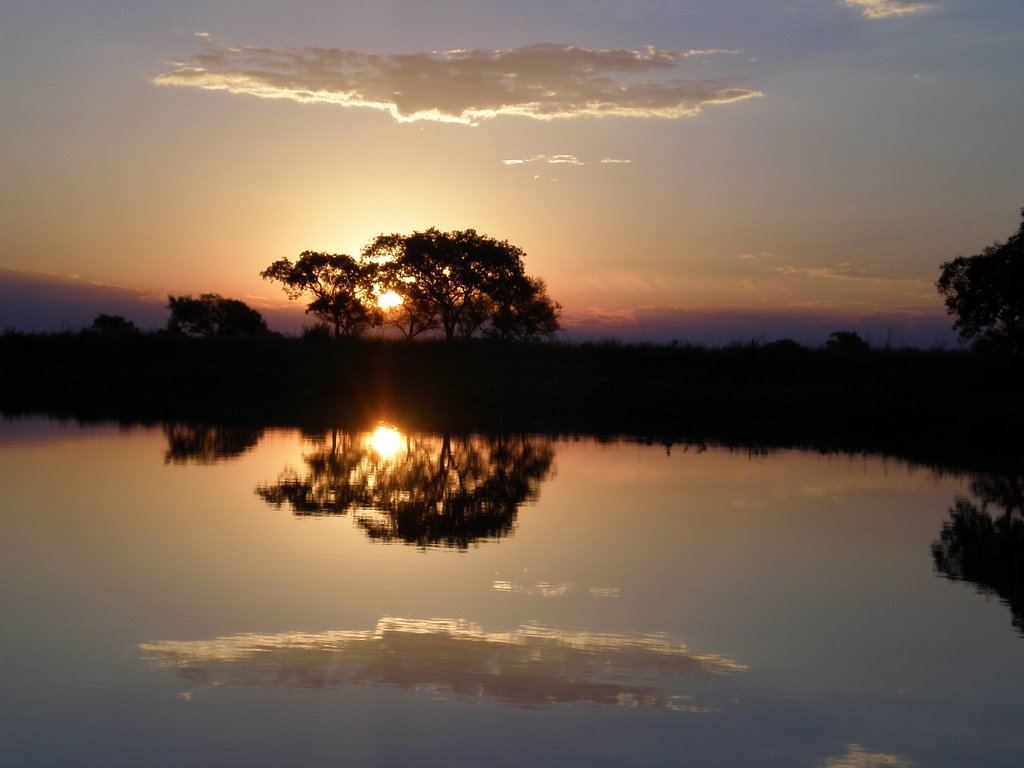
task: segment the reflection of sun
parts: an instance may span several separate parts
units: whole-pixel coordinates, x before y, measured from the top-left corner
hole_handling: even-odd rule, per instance
[[[395,455],[398,451],[401,445],[401,435],[397,429],[381,425],[370,435],[369,442],[372,448],[383,458],[389,458]]]
[[[393,291],[388,291],[381,294],[376,298],[381,309],[387,310],[397,306],[403,303],[403,299],[400,295]]]

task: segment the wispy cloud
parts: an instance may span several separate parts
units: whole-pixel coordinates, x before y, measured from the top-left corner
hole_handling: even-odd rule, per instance
[[[526,158],[508,159],[501,161],[505,165],[522,165],[539,163],[544,164],[549,164],[586,165],[586,163],[574,155],[568,154],[550,155],[538,154]]]
[[[426,120],[474,124],[503,115],[517,115],[543,120],[614,116],[672,118],[696,115],[704,106],[731,103],[762,95],[757,91],[739,87],[734,81],[683,76],[680,71],[689,58],[739,53],[725,50],[666,50],[648,46],[638,49],[595,50],[568,45],[540,44],[505,50],[459,50],[405,54],[378,54],[331,48],[225,47],[202,37],[206,50],[188,60],[174,64],[172,70],[153,78],[157,85],[173,85],[307,103],[327,103],[345,107],[384,110],[399,122]]]
[[[921,278],[903,277],[867,270],[848,263],[840,263],[830,267],[801,267],[790,265],[776,267],[775,271],[786,276],[795,276],[857,282],[881,282],[893,284],[904,284],[927,288],[929,297],[934,291],[934,285],[932,281]]]
[[[934,4],[912,0],[843,0],[844,4],[849,7],[861,10],[863,16],[872,19],[880,19],[904,16],[918,13],[932,9]]]
[[[536,164],[563,165],[583,166],[595,164],[591,161],[585,160],[571,154],[563,154],[553,155],[537,154],[529,157],[508,159],[502,160],[502,164],[509,166]],[[627,159],[607,158],[599,159],[597,164],[604,165],[616,165],[629,164],[633,161]]]

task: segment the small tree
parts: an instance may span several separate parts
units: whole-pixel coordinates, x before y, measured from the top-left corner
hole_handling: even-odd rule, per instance
[[[941,265],[942,273],[936,284],[938,292],[943,296],[948,313],[955,316],[954,328],[963,340],[974,340],[977,346],[1020,354],[1024,353],[1024,209],[1021,209],[1022,222],[1018,230],[1004,243],[996,243],[986,248],[979,254],[967,257],[960,256]]]
[[[335,255],[304,250],[295,264],[286,258],[274,262],[260,274],[265,279],[280,281],[288,299],[294,300],[306,295],[311,297],[305,311],[316,316],[333,326],[335,336],[359,336],[369,327],[380,322],[373,300],[373,265],[361,262],[346,254]]]
[[[230,336],[235,337],[261,335],[269,332],[266,323],[258,311],[238,300],[225,298],[217,294],[202,294],[197,300],[191,296],[169,297],[168,309],[172,312],[167,325],[169,332],[191,336]]]
[[[870,350],[870,346],[859,334],[854,331],[839,331],[830,334],[825,346],[827,350],[846,353],[862,353]]]
[[[90,327],[92,332],[104,335],[117,336],[122,336],[140,333],[136,324],[120,315],[113,315],[102,313],[95,317]]]

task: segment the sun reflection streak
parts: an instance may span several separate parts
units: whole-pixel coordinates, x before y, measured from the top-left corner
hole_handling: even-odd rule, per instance
[[[380,425],[371,434],[368,441],[371,447],[384,459],[388,459],[396,455],[401,447],[402,439],[401,433],[395,428],[384,425]]]

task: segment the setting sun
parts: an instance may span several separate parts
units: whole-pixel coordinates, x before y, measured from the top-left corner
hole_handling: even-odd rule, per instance
[[[387,310],[402,304],[404,300],[400,295],[393,291],[388,291],[381,294],[377,297],[377,302],[381,309]]]

